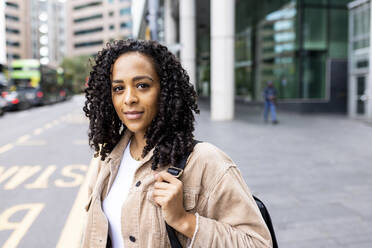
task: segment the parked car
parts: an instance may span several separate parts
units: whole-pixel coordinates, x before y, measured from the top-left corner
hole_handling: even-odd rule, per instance
[[[6,100],[0,95],[0,116],[1,116],[5,113],[7,104]]]
[[[3,115],[6,110],[7,106],[7,101],[5,99],[3,92],[5,92],[7,88],[6,86],[6,82],[4,81],[0,81],[0,115]],[[2,79],[0,76],[0,80]]]
[[[26,109],[32,107],[36,97],[34,89],[18,87],[16,90],[3,91],[2,95],[5,99],[7,103],[6,110],[21,110]]]

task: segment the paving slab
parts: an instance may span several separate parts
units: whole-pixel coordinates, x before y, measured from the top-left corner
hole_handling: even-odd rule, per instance
[[[329,248],[372,247],[372,124],[364,121],[351,119],[344,115],[326,114],[304,114],[278,111],[279,125],[267,124],[263,123],[262,108],[238,103],[235,109],[235,119],[231,121],[224,121],[214,122],[210,120],[210,108],[208,102],[200,101],[201,114],[197,118],[196,139],[207,141],[216,145],[228,154],[238,166],[251,191],[265,202],[271,213],[278,240],[279,246],[289,248],[325,247]]]

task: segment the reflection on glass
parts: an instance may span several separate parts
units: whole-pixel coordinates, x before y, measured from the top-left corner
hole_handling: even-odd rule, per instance
[[[272,81],[278,90],[279,98],[296,98],[297,87],[295,70],[296,64],[295,54],[296,44],[296,31],[295,33],[297,9],[295,2],[290,2],[282,7],[282,8],[267,15],[265,19],[260,22],[258,26],[258,37],[259,37],[257,45],[259,54],[257,67],[258,73],[258,83],[256,93],[257,94],[262,91],[268,81]]]

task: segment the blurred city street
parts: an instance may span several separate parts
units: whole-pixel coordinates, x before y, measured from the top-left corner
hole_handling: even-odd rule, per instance
[[[83,98],[79,96],[61,103],[34,108],[22,111],[7,112],[4,116],[0,117],[0,212],[0,247],[4,248],[21,247],[27,248],[34,247],[72,247],[67,244],[72,237],[60,239],[65,236],[66,231],[74,232],[79,226],[81,217],[74,220],[74,225],[69,224],[71,209],[88,168],[92,154],[89,149],[87,139],[87,122],[82,113]]]
[[[240,104],[236,104],[236,120],[227,122],[210,122],[209,107],[205,102],[200,101],[201,115],[197,117],[196,138],[216,145],[230,155],[240,169],[251,191],[265,202],[271,214],[280,247],[287,248],[325,247],[330,248],[370,248],[372,243],[372,155],[370,145],[372,141],[372,126],[366,122],[355,120],[339,115],[306,115],[287,113],[279,110],[279,125],[265,124],[262,119],[261,108],[249,107]],[[86,134],[88,123],[81,112],[84,99],[81,95],[73,97],[70,101],[19,112],[11,112],[0,118],[1,138],[0,153],[0,247],[72,247],[73,238],[66,234],[66,229],[81,230],[82,218],[71,218],[71,212],[77,209],[81,212],[83,205],[75,199],[83,182],[82,177],[87,171],[92,154],[88,147]]]

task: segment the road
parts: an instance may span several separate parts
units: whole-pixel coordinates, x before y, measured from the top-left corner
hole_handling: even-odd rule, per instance
[[[92,153],[87,144],[87,121],[82,114],[83,97],[76,97],[69,101],[53,105],[38,107],[23,111],[9,112],[0,118],[0,197],[1,201],[0,208],[0,247],[8,248],[15,247],[56,247],[58,242],[61,247],[68,247],[61,245],[68,240],[60,240],[76,197],[85,176]]]

